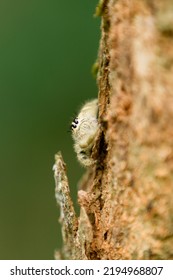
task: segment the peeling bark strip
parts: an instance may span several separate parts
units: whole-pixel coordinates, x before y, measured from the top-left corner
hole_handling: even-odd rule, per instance
[[[55,184],[56,185],[55,190],[55,196],[57,203],[60,207],[60,220],[59,220],[62,225],[62,232],[63,240],[66,245],[65,252],[61,253],[67,257],[70,256],[69,252],[67,251],[71,250],[76,233],[77,229],[77,220],[75,212],[73,205],[73,203],[70,196],[70,192],[68,184],[68,180],[66,175],[65,166],[61,153],[57,153],[55,157],[55,164],[53,168],[54,172]]]
[[[105,259],[173,259],[173,111],[173,30],[172,26],[173,10],[172,0],[156,0],[152,1],[144,0],[100,0],[99,13],[102,17],[100,49],[98,59],[99,69],[98,74],[99,102],[99,121],[101,128],[93,150],[93,157],[97,159],[97,163],[93,168],[89,169],[80,181],[80,189],[78,193],[78,199],[81,209],[79,219],[75,218],[75,223],[71,222],[74,230],[71,236],[69,228],[64,226],[67,238],[64,238],[64,251],[69,252],[65,256],[66,258]]]
[[[85,244],[91,240],[92,233],[90,229],[90,223],[86,214],[85,210],[81,208],[81,212],[79,220],[77,219],[72,200],[71,200],[69,187],[66,173],[65,164],[62,157],[60,152],[55,155],[55,163],[53,167],[54,172],[55,184],[55,196],[57,203],[60,207],[60,218],[59,220],[62,226],[62,234],[64,245],[62,250],[55,253],[55,259],[87,259],[85,252]]]

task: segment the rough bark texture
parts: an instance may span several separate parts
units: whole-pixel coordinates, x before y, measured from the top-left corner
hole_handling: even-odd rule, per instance
[[[74,247],[80,244],[78,248],[83,253],[77,254],[71,254],[72,250],[64,244],[67,253],[64,258],[106,259],[173,259],[173,89],[173,5],[171,0],[155,0],[151,1],[143,0],[105,0],[100,3],[99,10],[102,16],[100,50],[98,59],[99,63],[98,81],[99,95],[99,119],[101,127],[93,152],[93,157],[97,159],[97,165],[87,171],[80,183],[78,194],[81,211],[76,227],[74,227]]]

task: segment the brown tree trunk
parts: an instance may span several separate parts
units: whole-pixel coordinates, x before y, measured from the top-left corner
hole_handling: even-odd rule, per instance
[[[98,57],[99,65],[98,79],[99,97],[99,120],[101,127],[92,156],[97,159],[97,165],[87,171],[80,184],[78,195],[81,208],[80,217],[76,217],[69,194],[67,177],[65,181],[66,190],[65,203],[70,212],[64,211],[61,206],[64,246],[62,254],[65,258],[76,259],[173,259],[173,46],[173,5],[171,0],[107,0],[101,1],[97,12],[102,15],[100,48]],[[56,193],[58,193],[62,180],[62,175],[65,171],[61,156],[59,154],[56,158],[55,172],[56,186]],[[62,196],[56,200],[62,205]],[[70,221],[70,214],[74,219]],[[59,170],[58,164],[62,166]]]

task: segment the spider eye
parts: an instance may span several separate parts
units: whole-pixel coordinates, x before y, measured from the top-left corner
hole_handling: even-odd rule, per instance
[[[72,123],[71,128],[72,130],[76,128],[77,126],[73,124]]]
[[[78,118],[75,118],[73,121],[73,123],[78,124],[79,123]]]

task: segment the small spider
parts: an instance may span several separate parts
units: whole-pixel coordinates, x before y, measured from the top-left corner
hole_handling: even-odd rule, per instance
[[[97,98],[93,100],[88,102],[84,104],[84,105],[81,109],[78,115],[73,121],[71,125],[72,135],[74,142],[74,149],[77,154],[78,159],[82,165],[87,167],[93,165],[95,161],[94,160],[91,156],[92,152],[92,149],[95,142],[96,133],[97,133],[99,127],[98,122],[97,115],[98,117],[98,103]]]

